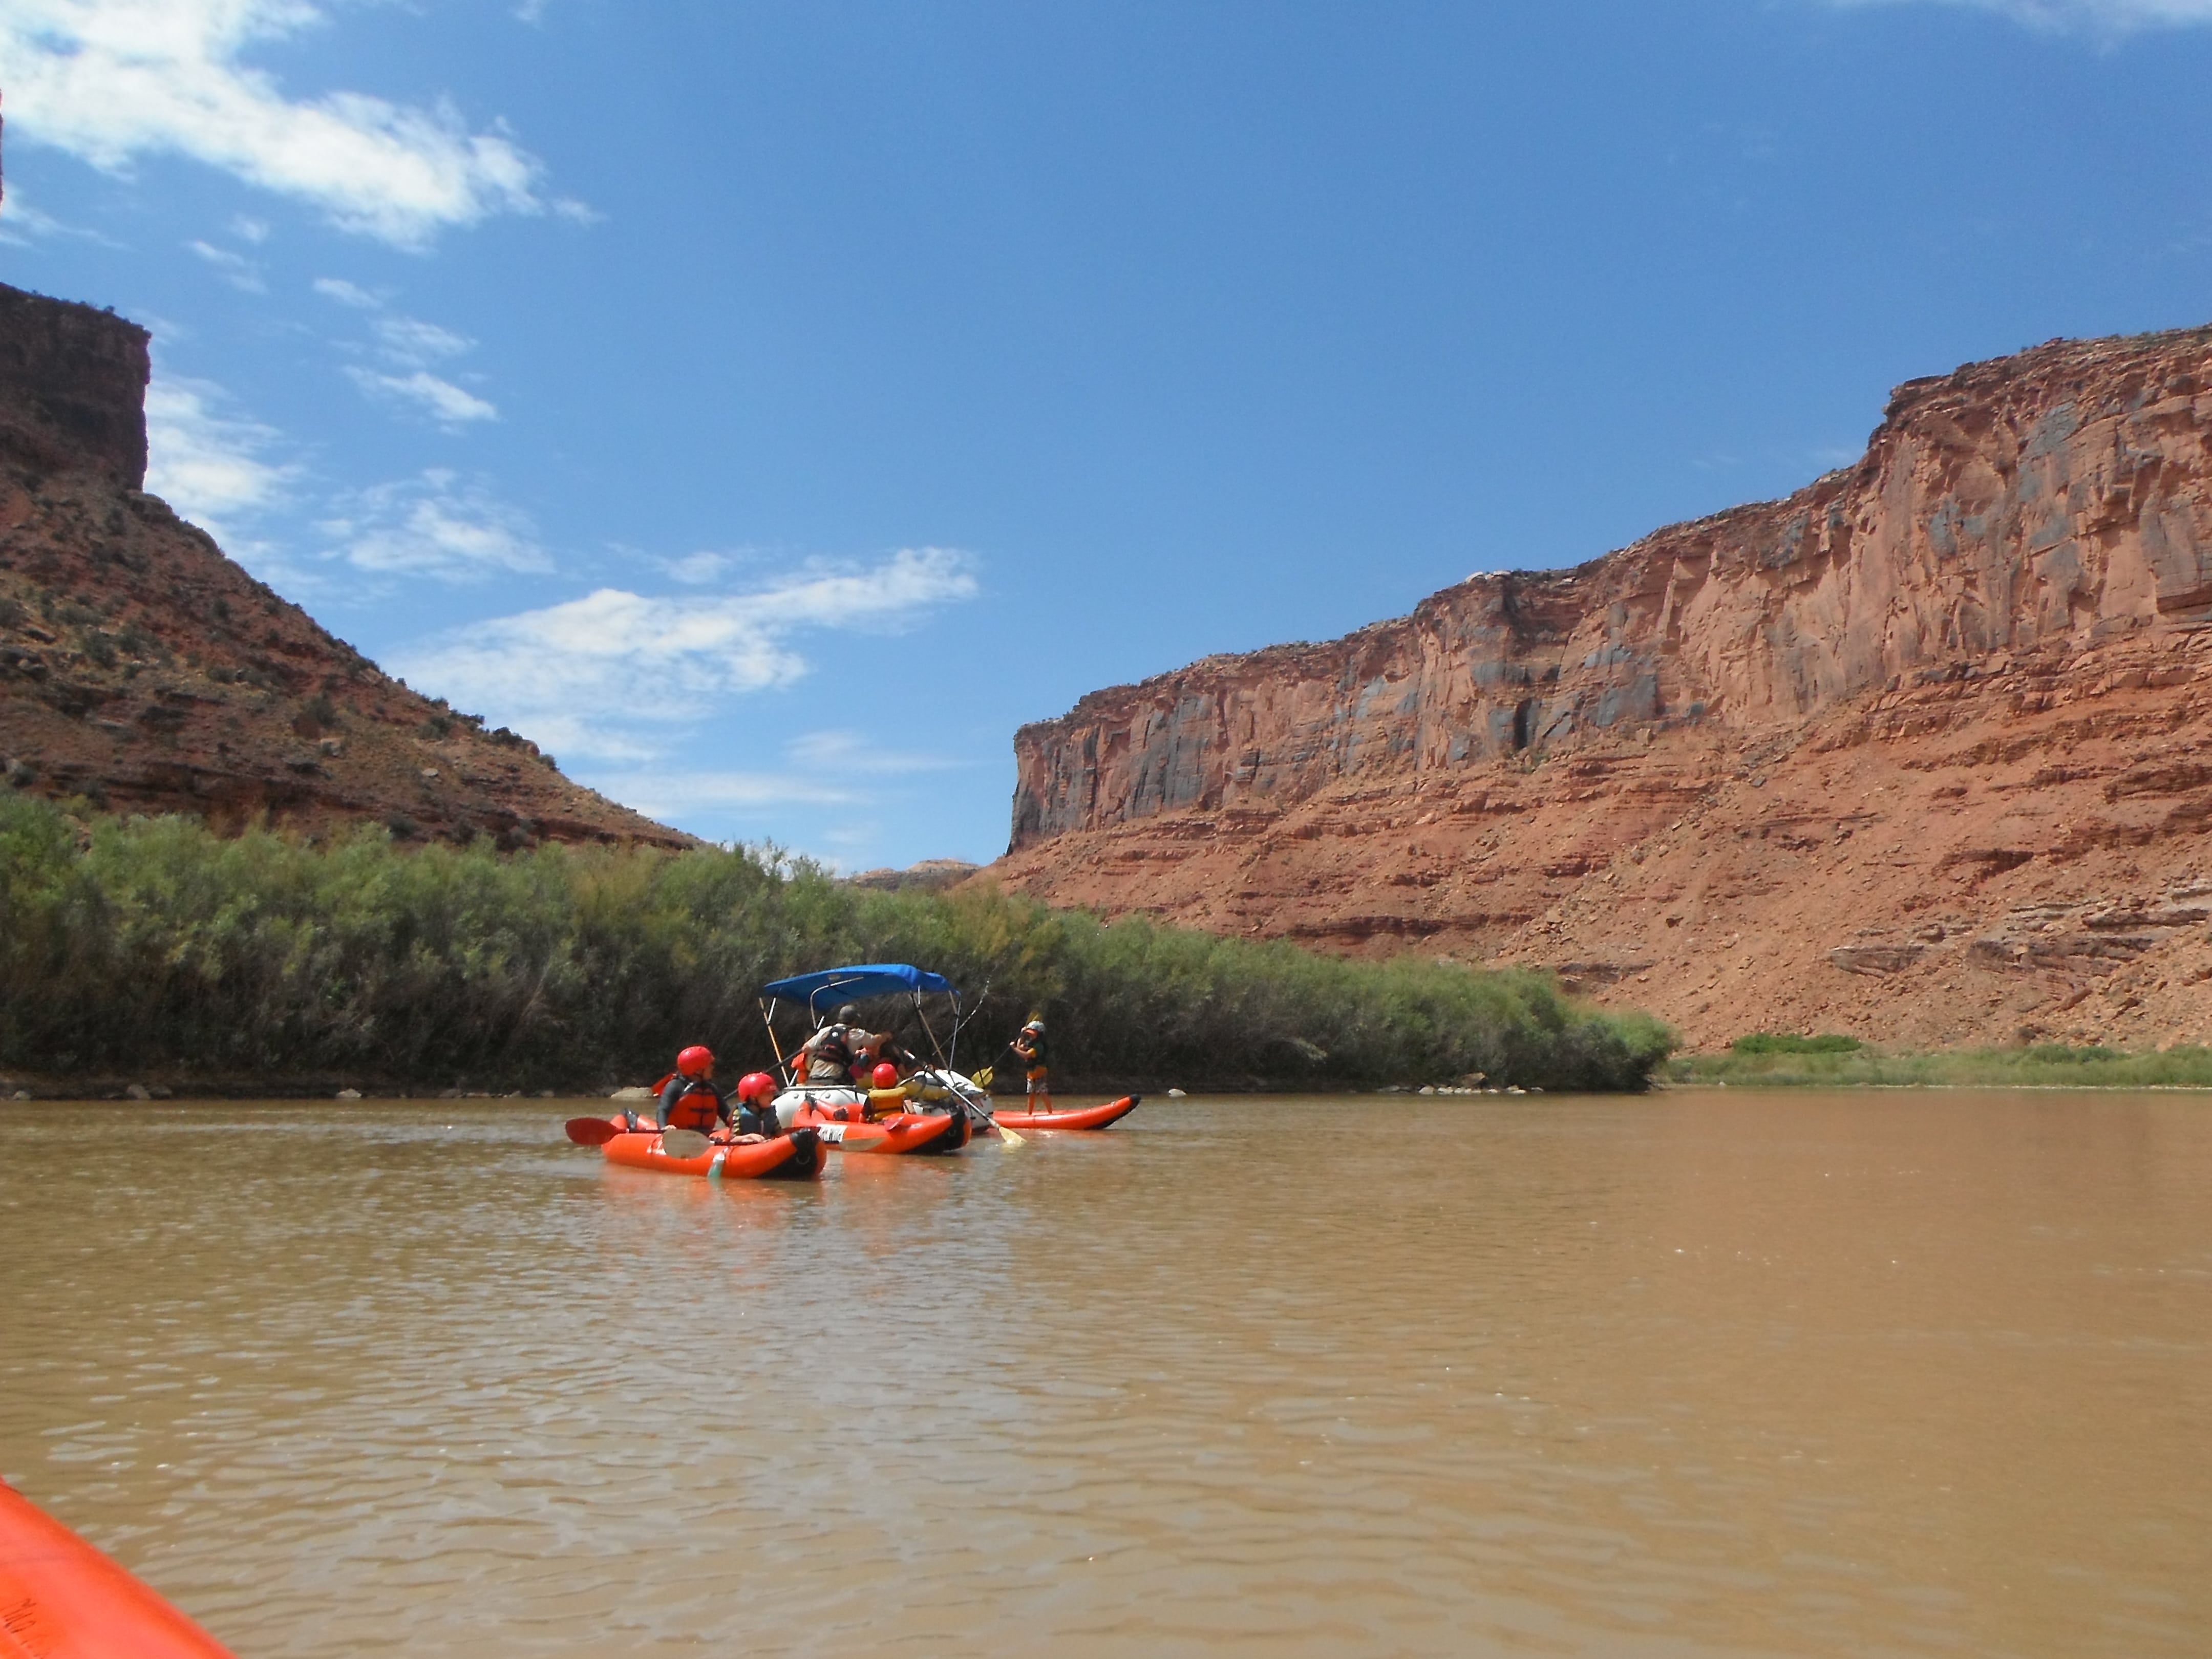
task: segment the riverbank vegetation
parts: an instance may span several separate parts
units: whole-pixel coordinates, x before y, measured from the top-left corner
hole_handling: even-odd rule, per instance
[[[486,845],[403,849],[370,826],[319,845],[265,831],[222,839],[191,818],[81,816],[0,788],[0,1066],[46,1076],[280,1085],[311,1079],[418,1089],[598,1088],[652,1079],[681,1044],[704,1040],[740,1070],[772,1061],[754,999],[766,980],[844,962],[911,961],[946,974],[983,1008],[958,1056],[969,1068],[991,1062],[1032,1008],[1050,1015],[1055,1079],[1206,1088],[1347,1086],[1453,1081],[1480,1072],[1493,1083],[1563,1090],[1643,1088],[1673,1045],[1671,1033],[1650,1018],[1598,1012],[1567,1000],[1547,975],[1477,970],[1411,957],[1364,963],[1127,919],[1109,924],[981,887],[951,894],[860,890],[802,861],[746,848],[680,852],[550,846],[502,855]]]
[[[1757,1033],[1736,1040],[1725,1053],[1676,1056],[1667,1066],[1668,1080],[1679,1084],[1767,1087],[1908,1086],[2212,1088],[2212,1048],[2188,1046],[2135,1053],[2100,1046],[2057,1043],[1926,1052],[1884,1052],[1847,1036],[1802,1036]]]

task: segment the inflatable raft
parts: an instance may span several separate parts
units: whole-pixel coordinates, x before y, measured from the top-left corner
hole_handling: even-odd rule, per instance
[[[775,1104],[780,1123],[812,1129],[826,1142],[846,1152],[900,1155],[945,1155],[958,1152],[970,1143],[974,1133],[973,1115],[964,1109],[939,1113],[895,1110],[871,1117],[872,1104],[864,1091],[816,1087],[787,1091]]]
[[[996,1111],[992,1115],[995,1122],[1021,1132],[1038,1130],[1095,1131],[1107,1128],[1133,1111],[1141,1103],[1140,1096],[1129,1096],[1097,1107],[1048,1112]]]
[[[0,1655],[28,1659],[233,1659],[228,1650],[128,1571],[0,1482]]]
[[[726,1180],[757,1179],[806,1180],[818,1176],[827,1158],[823,1137],[811,1129],[802,1127],[766,1140],[744,1144],[709,1146],[706,1151],[693,1157],[671,1157],[663,1151],[663,1136],[658,1129],[619,1132],[603,1144],[602,1152],[608,1161],[619,1166],[655,1173],[705,1176]],[[617,1117],[610,1121],[619,1127],[626,1121]]]

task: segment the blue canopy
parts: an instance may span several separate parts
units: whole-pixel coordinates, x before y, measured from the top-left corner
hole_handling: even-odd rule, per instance
[[[763,988],[763,996],[802,1001],[811,1008],[827,993],[836,1002],[857,1001],[884,995],[928,993],[957,995],[953,985],[942,975],[905,964],[876,963],[830,969],[774,981]]]

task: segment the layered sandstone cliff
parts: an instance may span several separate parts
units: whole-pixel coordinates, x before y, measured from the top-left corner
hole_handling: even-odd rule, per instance
[[[143,490],[147,459],[143,402],[149,368],[146,331],[110,313],[0,286],[0,772],[10,786],[58,798],[82,796],[115,810],[191,811],[227,828],[265,819],[314,830],[371,818],[407,838],[494,836],[510,848],[544,839],[689,844],[690,839],[570,782],[528,741],[432,702],[400,684],[225,556],[211,538]]]
[[[1093,694],[1061,719],[1022,729],[1007,883],[1049,899],[1352,950],[1402,949],[1552,965],[1598,997],[1653,1007],[1705,1042],[1756,1029],[1844,1029],[1892,1041],[2212,1037],[2212,329],[2045,347],[1899,387],[1862,460],[1790,496],[1669,528],[1573,571],[1476,577],[1344,640],[1207,659],[1144,684]]]

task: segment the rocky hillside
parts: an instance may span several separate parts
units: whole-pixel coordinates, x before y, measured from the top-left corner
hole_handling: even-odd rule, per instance
[[[110,313],[0,286],[0,767],[13,787],[59,798],[82,795],[115,811],[190,811],[227,828],[264,818],[313,830],[373,818],[404,838],[493,836],[509,848],[543,839],[688,844],[690,839],[568,781],[532,743],[411,692],[229,560],[209,537],[143,490],[147,456],[143,404],[149,367],[146,331]]]
[[[1048,899],[1364,952],[1401,949],[1552,966],[1597,998],[1651,1007],[1706,1044],[1753,1030],[1842,1030],[1888,1042],[2212,1040],[2212,328],[2045,347],[1899,387],[1863,459],[1790,496],[1667,529],[1572,571],[1475,577],[1344,640],[1207,659],[1146,684],[1092,694],[1061,719],[1022,729],[1006,883]]]

